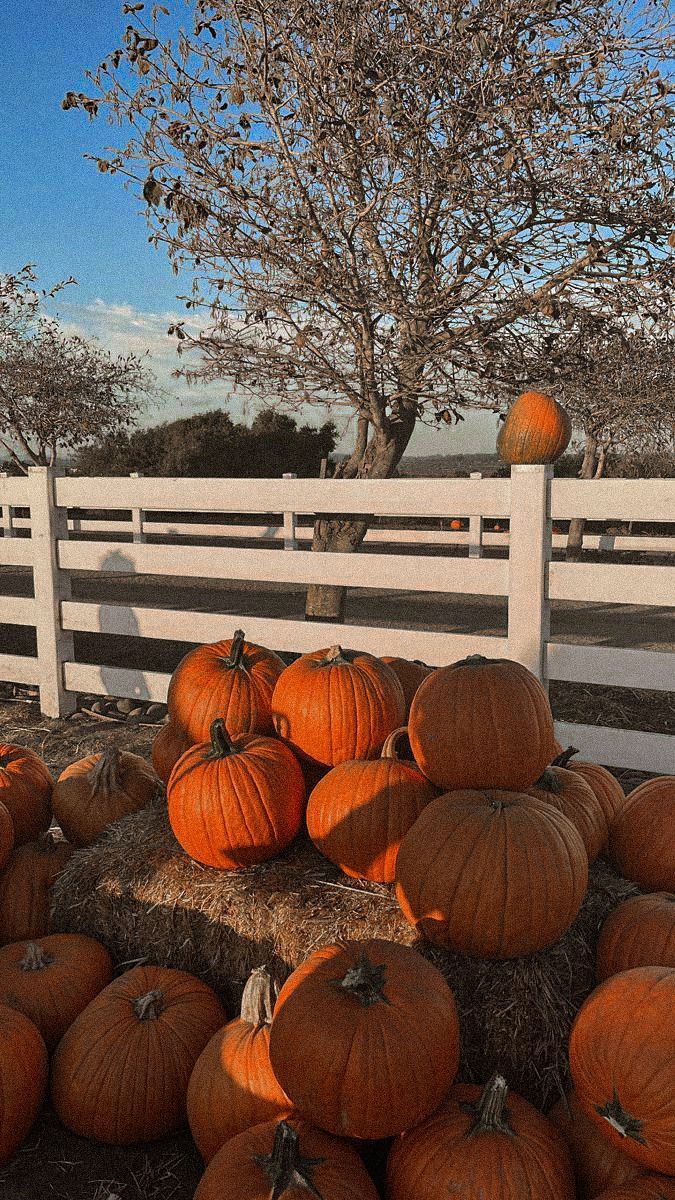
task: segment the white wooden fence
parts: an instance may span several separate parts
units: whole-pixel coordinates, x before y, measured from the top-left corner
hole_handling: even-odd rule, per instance
[[[0,566],[33,567],[34,599],[0,596],[0,624],[36,626],[37,658],[0,652],[0,679],[39,686],[41,707],[46,716],[72,712],[77,691],[164,701],[169,680],[168,674],[75,662],[72,632],[80,631],[196,642],[217,640],[244,624],[248,638],[279,650],[303,652],[337,642],[379,654],[397,654],[440,665],[474,653],[513,657],[543,678],[669,691],[675,684],[675,659],[671,653],[551,641],[550,601],[557,600],[606,602],[613,605],[672,606],[675,598],[675,572],[672,566],[552,562],[552,523],[582,516],[589,520],[662,523],[675,520],[675,482],[667,480],[553,480],[551,467],[514,467],[510,479],[373,480],[82,478],[56,476],[46,468],[32,468],[27,478],[0,478]],[[114,603],[114,577],[116,573],[296,584],[323,583],[359,588],[509,597],[507,637],[493,637],[356,625],[331,625],[278,618],[182,611]],[[675,738],[660,734],[560,723],[556,732],[563,744],[575,743],[584,755],[609,765],[663,772],[675,770]],[[297,547],[311,536],[311,521],[315,514],[365,514],[383,518],[464,518],[465,531],[371,528],[368,540],[390,545],[378,553],[318,554]],[[72,601],[69,581],[74,570],[102,573],[110,585],[110,602]],[[674,538],[595,535],[584,544],[614,549],[673,552]],[[469,546],[467,554],[402,553],[410,542],[418,549],[442,545]],[[193,544],[150,544],[151,536],[192,537]],[[484,532],[484,520],[509,521],[509,533]],[[484,557],[483,550],[493,545],[508,545],[508,558]],[[227,514],[245,514],[249,524],[221,524]],[[219,514],[219,522],[199,523],[189,515]],[[152,514],[179,513],[177,520],[152,520]],[[78,516],[78,511],[99,511],[101,518]],[[125,519],[108,519],[118,509]]]

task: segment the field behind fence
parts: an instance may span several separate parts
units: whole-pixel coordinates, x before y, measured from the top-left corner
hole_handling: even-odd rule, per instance
[[[34,626],[38,655],[7,653],[0,643],[0,680],[39,686],[42,712],[49,716],[67,715],[81,691],[164,702],[170,676],[165,672],[76,661],[73,634],[78,631],[121,637],[197,643],[230,636],[238,625],[245,625],[247,638],[280,651],[301,653],[338,642],[378,654],[400,655],[440,666],[473,653],[516,658],[544,679],[663,691],[673,690],[675,657],[666,649],[635,649],[611,645],[611,620],[602,646],[550,638],[551,601],[665,611],[675,600],[675,572],[672,565],[653,565],[648,557],[675,553],[675,537],[655,534],[589,533],[585,548],[617,552],[615,561],[569,563],[555,560],[554,550],[565,542],[551,527],[579,516],[597,522],[662,526],[675,520],[675,480],[553,480],[551,467],[513,467],[510,479],[422,479],[382,480],[75,478],[55,475],[47,468],[32,468],[27,478],[0,478],[0,569],[32,569],[33,596],[0,595],[0,626]],[[259,616],[116,602],[116,576],[150,577],[164,582],[228,580],[246,586],[336,584],[382,594],[410,592],[508,598],[506,637],[364,624],[329,625],[278,616],[271,591],[268,610]],[[665,773],[675,770],[675,738],[664,734],[557,722],[558,740],[578,747],[583,756],[613,766]],[[317,514],[375,517],[361,554],[310,552],[311,523]],[[102,590],[101,601],[72,599],[72,577],[88,572]],[[620,561],[620,551],[636,551],[639,562]],[[450,518],[463,519],[464,529],[448,530]]]

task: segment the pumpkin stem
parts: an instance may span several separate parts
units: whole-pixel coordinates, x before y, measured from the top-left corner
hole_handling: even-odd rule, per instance
[[[222,718],[217,718],[212,723],[210,727],[211,751],[210,757],[224,758],[235,752],[235,747],[229,739],[226,728],[225,723]]]
[[[46,952],[42,946],[35,942],[29,942],[26,947],[26,950],[23,958],[18,965],[22,971],[37,971],[42,969],[53,963],[54,958]]]
[[[489,662],[494,661],[481,654],[473,654],[454,664],[455,667],[464,666],[481,666]]]
[[[92,795],[99,792],[110,793],[120,789],[119,771],[120,751],[116,745],[109,745],[91,769],[90,774],[92,785]]]
[[[164,998],[161,990],[153,990],[144,995],[133,1000],[132,1005],[135,1013],[139,1020],[153,1020],[158,1018],[163,1010],[164,1006]]]
[[[391,1004],[384,993],[385,975],[386,968],[384,964],[378,965],[372,963],[365,952],[361,952],[354,966],[350,967],[342,978],[329,981],[333,986],[354,997],[364,1008],[380,1002]]]
[[[562,785],[559,778],[551,768],[553,764],[545,768],[542,774],[533,786],[538,789],[541,789],[556,795],[560,794],[562,790]]]
[[[643,1145],[647,1145],[646,1140],[642,1135],[643,1122],[627,1113],[621,1106],[616,1089],[614,1089],[612,1100],[607,1102],[604,1106],[596,1106],[595,1111],[617,1132],[623,1137],[637,1142]]]
[[[243,660],[243,651],[245,638],[245,634],[243,630],[239,629],[235,631],[231,644],[230,654],[224,661],[226,666],[230,668],[244,668],[245,664]]]
[[[256,1028],[271,1024],[273,1008],[277,990],[276,986],[268,970],[264,966],[253,970],[247,981],[243,992],[240,1013],[241,1020],[246,1023]]]
[[[350,660],[348,656],[350,651],[344,651],[340,645],[335,645],[327,650],[325,658],[322,660],[324,665],[341,665],[348,664]]]
[[[476,1121],[470,1131],[469,1136],[492,1132],[498,1132],[511,1136],[514,1132],[509,1123],[506,1107],[506,1101],[508,1086],[504,1077],[496,1072],[487,1083],[477,1104],[473,1108],[476,1114]]]
[[[400,761],[402,756],[399,750],[399,745],[408,735],[407,725],[396,729],[389,735],[384,743],[381,754],[381,758],[388,758]]]
[[[324,1158],[310,1159],[303,1159],[300,1154],[299,1134],[285,1121],[280,1121],[276,1127],[272,1152],[270,1155],[257,1155],[253,1158],[273,1185],[269,1200],[280,1200],[286,1191],[305,1190],[318,1199],[322,1200],[321,1194],[313,1183],[314,1168],[324,1162]]]
[[[557,766],[565,768],[568,764],[573,756],[580,752],[577,748],[570,746],[559,754],[557,757],[552,760],[550,766]]]

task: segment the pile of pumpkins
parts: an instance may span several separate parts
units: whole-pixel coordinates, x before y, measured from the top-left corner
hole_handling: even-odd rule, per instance
[[[379,939],[341,942],[316,949],[278,990],[265,969],[254,972],[244,991],[241,1015],[229,1022],[213,989],[187,972],[141,965],[116,976],[106,948],[79,934],[49,934],[48,918],[0,947],[0,1161],[20,1146],[50,1086],[53,1107],[64,1124],[78,1134],[116,1145],[148,1140],[173,1132],[187,1119],[206,1166],[194,1200],[320,1197],[324,1200],[375,1200],[378,1193],[358,1150],[376,1139],[390,1139],[383,1195],[389,1200],[458,1195],[546,1200],[675,1200],[675,777],[652,778],[626,797],[616,779],[599,765],[576,762],[555,743],[550,705],[539,681],[518,663],[475,656],[439,670],[335,647],[303,655],[287,668],[274,652],[252,644],[238,631],[231,640],[192,650],[174,671],[168,697],[169,721],[153,743],[154,771],[138,756],[112,749],[69,767],[54,785],[37,754],[0,746],[0,839],[7,850],[0,886],[23,849],[44,835],[52,812],[73,845],[89,845],[114,820],[155,800],[160,778],[166,782],[169,820],[183,849],[200,863],[226,870],[250,867],[283,851],[304,825],[319,851],[353,877],[392,884],[405,916],[426,940],[472,955],[508,959],[552,946],[574,920],[586,890],[589,862],[602,851],[644,892],[614,910],[600,933],[597,987],[575,1017],[569,1049],[574,1092],[545,1118],[496,1075],[481,1087],[457,1083],[460,1031],[453,993],[440,971],[412,949]]]

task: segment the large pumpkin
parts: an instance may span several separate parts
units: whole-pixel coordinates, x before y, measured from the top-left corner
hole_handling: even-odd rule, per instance
[[[534,391],[522,393],[509,410],[499,432],[497,440],[497,451],[502,461],[512,464],[529,464],[552,463],[563,454],[569,443],[572,432],[571,420],[565,409],[551,397]]]
[[[356,1151],[346,1143],[302,1122],[271,1121],[257,1125],[229,1140],[211,1161],[198,1186],[194,1200],[325,1200],[378,1200],[376,1189]]]
[[[675,891],[675,775],[655,777],[641,784],[630,793],[611,824],[609,845],[612,861],[621,873],[647,891]]]
[[[77,1016],[110,981],[112,974],[112,961],[106,949],[94,939],[78,934],[54,934],[34,941],[13,943],[0,949],[0,1003],[16,1007],[32,1020],[41,1033],[49,1050],[53,1049]]]
[[[398,678],[403,690],[405,703],[405,720],[407,718],[413,698],[421,682],[432,672],[433,668],[417,660],[411,660],[398,657],[382,656],[381,661],[390,666]]]
[[[15,844],[14,837],[14,827],[12,818],[6,806],[0,801],[0,870],[5,867],[11,856]]]
[[[38,1115],[46,1089],[48,1072],[48,1055],[42,1036],[31,1020],[15,1008],[0,1003],[0,1163],[6,1163],[22,1143]]]
[[[34,751],[14,744],[0,744],[0,800],[6,807],[11,815],[14,827],[14,839],[16,846],[32,841],[49,828],[51,817],[50,801],[53,785],[53,778],[45,763]]]
[[[177,761],[167,786],[169,820],[177,840],[192,858],[208,866],[231,869],[251,866],[274,856],[287,846],[300,831],[305,805],[305,785],[300,765],[291,750],[277,739],[255,734],[242,734],[230,739],[221,719],[212,723],[211,742],[193,746]]]
[[[80,847],[88,846],[98,839],[110,824],[150,804],[157,795],[160,782],[153,768],[140,756],[120,749],[115,745],[109,745],[103,754],[90,755],[70,765],[61,774],[53,790],[52,805],[54,815],[66,837],[74,845]]]
[[[226,1141],[255,1125],[291,1114],[292,1106],[276,1079],[271,1066],[269,1054],[269,1034],[275,993],[270,975],[265,968],[257,968],[250,976],[244,989],[240,1016],[215,1033],[202,1052],[191,1075],[187,1095],[187,1112],[191,1133],[204,1160],[208,1163]]]
[[[177,1131],[186,1119],[186,1097],[189,1077],[204,1046],[227,1018],[217,997],[207,985],[186,972],[156,966],[140,966],[127,971],[105,987],[74,1021],[60,1042],[53,1057],[51,1089],[54,1108],[62,1123],[76,1134],[109,1144],[123,1145],[158,1138]]]
[[[569,1050],[571,1072],[580,1105],[608,1140],[645,1168],[667,1174],[675,1173],[675,969],[663,967],[641,967],[612,976],[593,991],[577,1014],[571,1031]]]
[[[388,1137],[420,1122],[439,1104],[455,1077],[459,1059],[459,1026],[453,994],[440,972],[412,949],[379,939],[338,943],[317,949],[286,981],[276,1002],[270,1036],[270,1056],[275,1075],[300,1114],[327,1131],[344,1136],[372,1139]]]
[[[74,851],[71,844],[51,834],[42,834],[36,841],[17,847],[0,876],[0,945],[17,941],[29,940],[42,937],[50,932],[51,890],[57,876],[66,864]]]
[[[555,765],[548,766],[533,788],[527,789],[529,794],[538,795],[554,806],[571,820],[581,835],[590,864],[594,862],[607,840],[609,830],[603,807],[590,787],[579,774]]]
[[[496,1074],[485,1087],[465,1084],[456,1085],[439,1110],[423,1123],[394,1141],[387,1162],[387,1200],[420,1200],[427,1197],[439,1200],[456,1196],[480,1200],[575,1200],[574,1178],[568,1150],[558,1131],[531,1105],[516,1093],[508,1093],[504,1078]]]
[[[189,745],[208,741],[211,724],[218,717],[223,718],[232,737],[245,733],[271,734],[273,730],[271,714],[271,701],[276,682],[286,667],[279,656],[269,649],[246,641],[243,630],[236,630],[232,639],[201,646],[187,653],[173,673],[168,690],[167,704],[172,724],[185,735]]]
[[[618,906],[607,918],[602,927],[598,943],[596,973],[599,982],[621,972],[642,966],[662,966],[675,968],[675,893],[660,892],[631,897]]]
[[[176,763],[183,753],[188,749],[190,744],[186,737],[173,724],[169,723],[161,727],[153,741],[151,751],[152,763],[155,771],[162,782],[166,784]]]
[[[306,818],[309,835],[321,853],[340,867],[347,875],[387,883],[394,882],[398,850],[403,837],[425,807],[437,794],[436,790],[422,774],[415,764],[397,759],[396,742],[407,731],[403,728],[391,734],[385,743],[380,758],[342,763],[330,770],[314,788],[308,802]]]
[[[305,654],[288,667],[276,684],[273,699],[273,719],[278,734],[301,755],[329,768],[345,761],[372,758],[379,754],[388,735],[404,723],[405,703],[402,687],[393,670],[379,659],[369,654],[335,647]]]
[[[588,884],[588,861],[580,834],[566,816],[538,797],[513,792],[464,790],[446,794],[428,804],[404,838],[398,854],[396,894],[406,919],[427,939],[472,956],[510,958],[545,949],[559,939],[577,915]]]
[[[416,761],[425,775],[438,786],[448,791],[466,788],[498,788],[518,790],[532,786],[554,756],[553,718],[547,696],[541,684],[531,672],[519,663],[506,659],[487,659],[479,654],[435,671],[419,686],[411,705],[408,727],[410,741]]]
[[[560,1131],[570,1149],[580,1200],[591,1200],[607,1188],[624,1184],[642,1173],[641,1167],[605,1138],[599,1127],[584,1114],[573,1090],[568,1099],[561,1099],[549,1113],[549,1119]]]

